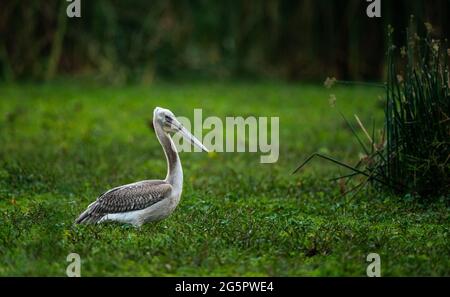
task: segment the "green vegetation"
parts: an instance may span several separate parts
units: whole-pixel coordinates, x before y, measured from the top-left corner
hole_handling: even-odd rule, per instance
[[[356,133],[356,129],[350,121],[345,120],[365,154],[356,165],[346,164],[329,156],[318,153],[313,154],[296,169],[295,174],[317,156],[351,170],[352,174],[343,176],[338,179],[343,181],[357,176],[363,180],[354,190],[371,184],[382,190],[386,190],[401,195],[412,195],[428,198],[444,196],[449,197],[450,192],[450,82],[448,61],[450,53],[446,42],[432,38],[432,24],[426,23],[424,27],[427,31],[422,38],[418,35],[413,16],[408,31],[407,45],[399,49],[393,44],[392,37],[394,31],[392,27],[389,28],[388,66],[388,83],[378,86],[386,88],[386,101],[384,126],[378,134],[373,123],[370,133],[356,114],[355,119],[364,135],[363,139]],[[325,85],[330,87],[337,82],[335,78],[327,78]],[[371,83],[361,83],[366,85]]]
[[[44,275],[65,276],[68,253],[77,252],[82,258],[82,276],[107,275],[217,275],[364,276],[367,267],[366,256],[373,251],[381,255],[383,276],[407,276],[450,275],[449,206],[444,198],[426,205],[412,197],[398,197],[378,193],[369,188],[356,194],[343,197],[339,195],[352,185],[328,181],[332,177],[349,173],[332,164],[318,161],[304,169],[299,175],[291,175],[292,170],[306,157],[316,151],[335,156],[350,163],[357,163],[360,147],[335,108],[330,107],[328,91],[320,87],[277,83],[157,84],[150,86],[107,87],[72,82],[36,85],[28,84],[2,86],[0,92],[0,275]],[[97,226],[74,226],[73,220],[99,194],[111,187],[143,179],[165,177],[166,165],[162,150],[148,124],[153,108],[159,105],[170,109],[177,115],[193,118],[193,108],[203,107],[203,116],[280,116],[280,159],[277,164],[259,164],[259,154],[225,153],[209,154],[182,153],[181,157],[185,173],[185,186],[181,203],[173,215],[164,221],[145,225],[140,229],[111,223]],[[363,122],[382,124],[384,103],[378,99],[384,90],[358,87],[339,87],[333,90],[337,98],[337,106],[348,118],[356,113]]]
[[[435,25],[442,36],[450,36],[450,2],[446,0],[407,0],[383,1],[382,18],[375,20],[366,16],[367,1],[355,0],[302,0],[298,1],[280,0],[267,1],[253,0],[242,1],[138,0],[129,1],[111,0],[82,1],[82,19],[64,17],[68,3],[60,0],[31,0],[27,1],[1,0],[0,12],[0,80],[20,81],[24,79],[44,80],[57,78],[63,75],[91,75],[112,83],[139,82],[146,83],[161,79],[184,78],[206,78],[265,77],[294,80],[322,80],[325,75],[333,75],[341,79],[364,80],[379,80],[385,73],[386,26],[390,24],[397,28],[405,28],[411,13],[422,22],[426,21]],[[404,44],[404,36],[399,30],[395,37],[395,43]]]
[[[391,40],[389,51],[389,69],[387,89],[388,103],[386,109],[386,134],[387,142],[385,158],[378,163],[382,169],[374,169],[382,174],[390,185],[397,188],[400,193],[413,193],[423,196],[450,195],[450,83],[448,59],[450,55],[446,42],[433,39],[431,35],[432,31],[431,25],[427,23],[428,31],[426,37],[421,38],[412,27],[408,31],[407,46],[397,51]],[[403,55],[403,63],[397,63],[396,55]],[[405,64],[403,69],[399,69],[398,64]],[[412,19],[411,26],[415,23]]]

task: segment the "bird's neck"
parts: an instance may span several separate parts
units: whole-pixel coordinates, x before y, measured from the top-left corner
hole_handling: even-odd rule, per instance
[[[174,143],[168,133],[167,133],[158,125],[154,125],[157,137],[163,148],[167,161],[168,166],[166,180],[169,183],[176,189],[177,189],[181,192],[183,181],[183,175],[181,163]]]

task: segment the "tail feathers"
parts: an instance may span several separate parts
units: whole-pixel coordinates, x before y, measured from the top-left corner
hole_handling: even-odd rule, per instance
[[[90,224],[99,222],[103,216],[103,215],[96,213],[92,212],[91,208],[89,208],[81,214],[75,221],[76,224]]]

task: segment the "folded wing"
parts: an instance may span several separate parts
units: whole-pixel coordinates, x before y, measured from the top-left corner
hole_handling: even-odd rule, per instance
[[[106,192],[98,197],[96,201],[89,206],[78,218],[75,222],[80,224],[83,223],[96,223],[104,216],[108,214],[119,213],[140,210],[144,209],[168,197],[169,197],[172,187],[170,184],[164,181],[153,181],[143,181],[115,188]]]

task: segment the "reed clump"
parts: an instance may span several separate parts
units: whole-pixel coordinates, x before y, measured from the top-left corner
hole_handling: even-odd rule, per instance
[[[406,46],[396,47],[393,42],[393,28],[388,29],[387,68],[387,82],[381,86],[386,90],[385,124],[380,133],[375,133],[375,126],[370,134],[359,118],[355,116],[358,125],[364,136],[344,117],[353,134],[364,151],[364,157],[355,165],[346,164],[331,157],[318,154],[311,155],[295,172],[299,170],[315,157],[320,157],[353,171],[353,173],[339,178],[348,180],[357,176],[364,178],[352,191],[370,183],[380,190],[388,190],[399,195],[411,195],[425,198],[436,197],[450,198],[450,84],[449,65],[450,51],[447,40],[434,39],[432,26],[427,23],[418,29],[413,18],[407,31]],[[326,81],[325,86],[340,82],[333,78]]]

